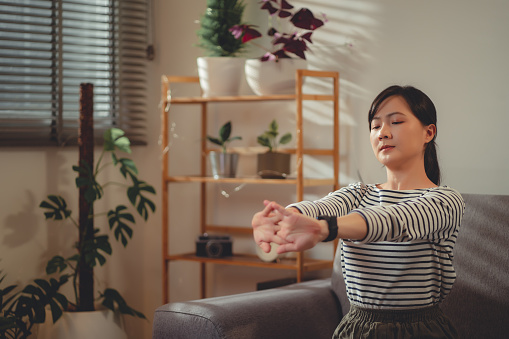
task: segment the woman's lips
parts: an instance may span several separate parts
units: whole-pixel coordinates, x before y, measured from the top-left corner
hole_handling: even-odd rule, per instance
[[[383,145],[380,149],[380,151],[382,151],[389,150],[394,148],[394,146],[387,145]]]

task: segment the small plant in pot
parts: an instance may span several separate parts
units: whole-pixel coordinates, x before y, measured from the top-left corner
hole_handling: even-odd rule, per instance
[[[245,63],[245,72],[247,83],[256,95],[295,94],[296,79],[296,70],[307,68],[306,54],[309,50],[308,45],[313,43],[311,37],[315,30],[323,26],[326,18],[319,19],[307,8],[295,9],[287,0],[262,0],[261,10],[269,12],[269,27],[266,35],[271,38],[269,49],[252,41],[263,36],[255,25],[241,24],[233,26],[230,30],[234,36],[244,43],[250,43],[266,51],[262,57],[257,59],[248,59]]]
[[[242,140],[240,136],[231,137],[232,127],[231,121],[228,121],[220,128],[218,137],[207,136],[208,141],[221,147],[221,152],[211,151],[209,155],[212,173],[214,178],[232,178],[236,176],[236,172],[239,154],[231,152],[227,152],[227,145],[234,140]]]
[[[288,153],[277,152],[279,145],[283,145],[289,143],[293,137],[290,132],[283,135],[278,139],[279,133],[279,127],[275,118],[269,125],[269,129],[267,130],[256,139],[258,143],[263,146],[268,147],[268,152],[258,155],[257,173],[264,179],[284,179],[290,172],[290,161],[291,155]]]
[[[253,42],[252,43],[267,52],[259,59],[262,61],[267,61],[291,58],[295,56],[302,59],[306,59],[305,54],[309,49],[307,44],[312,44],[311,36],[314,31],[323,26],[326,20],[323,14],[323,20],[315,17],[313,13],[307,8],[301,8],[297,10],[287,0],[263,0],[261,9],[267,11],[270,16],[269,28],[266,34],[271,37],[271,42],[272,48],[268,49]],[[262,37],[262,34],[257,30],[255,25],[242,24],[238,24],[230,27],[230,32],[243,43],[251,42],[254,39]],[[292,28],[288,31],[283,33],[283,27],[285,25]]]
[[[242,77],[245,59],[237,57],[245,50],[245,45],[241,40],[237,39],[229,32],[229,28],[242,23],[242,17],[245,7],[243,0],[207,0],[207,8],[200,21],[200,28],[197,32],[199,43],[196,45],[204,50],[205,57],[199,57],[197,60],[198,70],[203,96],[207,97],[220,96],[230,96],[237,95]]]

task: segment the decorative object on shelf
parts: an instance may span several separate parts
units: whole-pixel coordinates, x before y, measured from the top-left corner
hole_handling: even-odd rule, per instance
[[[246,80],[249,86],[254,93],[261,96],[266,95],[291,94],[295,94],[296,82],[295,80],[296,70],[307,68],[307,61],[300,59],[281,59],[277,62],[263,62],[258,59],[249,59],[245,61],[245,72]]]
[[[284,179],[290,172],[290,161],[291,155],[288,153],[277,152],[278,146],[289,143],[293,137],[289,131],[278,139],[277,138],[279,134],[279,127],[277,121],[274,119],[269,125],[269,129],[262,134],[257,138],[257,142],[261,145],[268,148],[268,152],[262,154],[258,154],[257,159],[257,174],[266,179]]]
[[[296,85],[295,80],[296,70],[308,68],[305,53],[309,50],[308,43],[312,44],[311,36],[314,30],[324,25],[325,15],[323,20],[316,18],[310,10],[304,7],[292,12],[294,7],[286,0],[267,0],[262,2],[261,10],[267,10],[270,15],[269,29],[266,34],[272,38],[271,43],[272,47],[259,59],[246,61],[245,70],[246,79],[251,89],[258,95],[285,94],[294,94]],[[251,42],[262,35],[253,25],[239,24],[234,26],[230,30],[234,36],[244,43]],[[293,27],[289,31],[283,32],[281,27]],[[292,56],[298,58],[292,61]],[[278,29],[275,28],[277,22]]]
[[[308,8],[301,8],[295,12],[291,10],[295,7],[285,0],[264,0],[261,9],[269,12],[271,20],[267,34],[271,38],[272,49],[267,51],[260,59],[262,61],[276,61],[286,58],[292,58],[288,53],[302,59],[306,59],[305,52],[309,50],[307,44],[312,44],[311,36],[314,30],[324,25],[325,15],[323,20],[317,19]],[[263,35],[253,27],[255,25],[240,24],[230,27],[230,32],[244,44]],[[293,26],[294,31],[286,32],[281,32],[282,27]],[[279,30],[275,28],[274,21],[278,24]]]
[[[220,96],[232,96],[237,95],[242,78],[245,59],[237,57],[243,50],[245,46],[241,40],[237,39],[229,32],[229,28],[233,26],[241,23],[245,5],[242,0],[207,0],[207,8],[200,21],[201,26],[197,33],[199,40],[198,46],[205,50],[206,57],[199,57],[197,61],[198,69],[203,96],[207,97]]]
[[[277,260],[280,256],[277,252],[278,245],[274,243],[271,243],[271,250],[267,253],[262,250],[259,246],[255,244],[256,252],[257,255],[260,259],[261,260],[265,262],[273,262]]]
[[[231,256],[233,255],[232,248],[232,240],[230,236],[226,235],[209,235],[206,233],[199,236],[196,240],[196,256],[202,257],[219,258]]]
[[[238,95],[243,75],[245,71],[245,58],[227,57],[197,57],[198,72],[200,79],[200,84],[202,92],[202,96],[207,97],[230,96],[234,96]]]
[[[211,151],[209,154],[209,158],[211,166],[211,170],[214,178],[232,178],[236,176],[236,171],[238,162],[239,154],[234,152],[227,152],[227,145],[234,140],[241,140],[241,136],[230,137],[232,129],[231,122],[230,120],[220,128],[218,138],[207,136],[207,139],[214,144],[221,146],[222,150],[221,152]]]

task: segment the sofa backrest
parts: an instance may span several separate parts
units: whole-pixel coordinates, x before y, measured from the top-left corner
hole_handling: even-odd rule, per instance
[[[509,334],[509,196],[463,194],[466,206],[465,213],[454,251],[454,264],[457,274],[457,279],[450,294],[444,302],[442,308],[458,329],[460,338],[506,338]]]
[[[455,325],[459,333],[459,337],[464,339],[473,338],[506,338],[509,334],[509,196],[495,195],[463,194],[466,206],[465,213],[454,250],[454,265],[457,275],[455,284],[450,294],[443,303],[442,308]],[[347,313],[349,308],[344,282],[342,277],[339,250],[339,246],[332,274],[332,288],[337,296],[341,303],[343,314]]]

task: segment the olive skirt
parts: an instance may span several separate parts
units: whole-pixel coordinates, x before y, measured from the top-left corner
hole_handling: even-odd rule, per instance
[[[424,308],[409,310],[391,310],[367,309],[352,305],[349,312],[343,317],[340,323],[334,332],[333,339],[354,338],[396,339],[417,338],[458,338],[457,333],[449,319],[442,312],[438,305]]]

